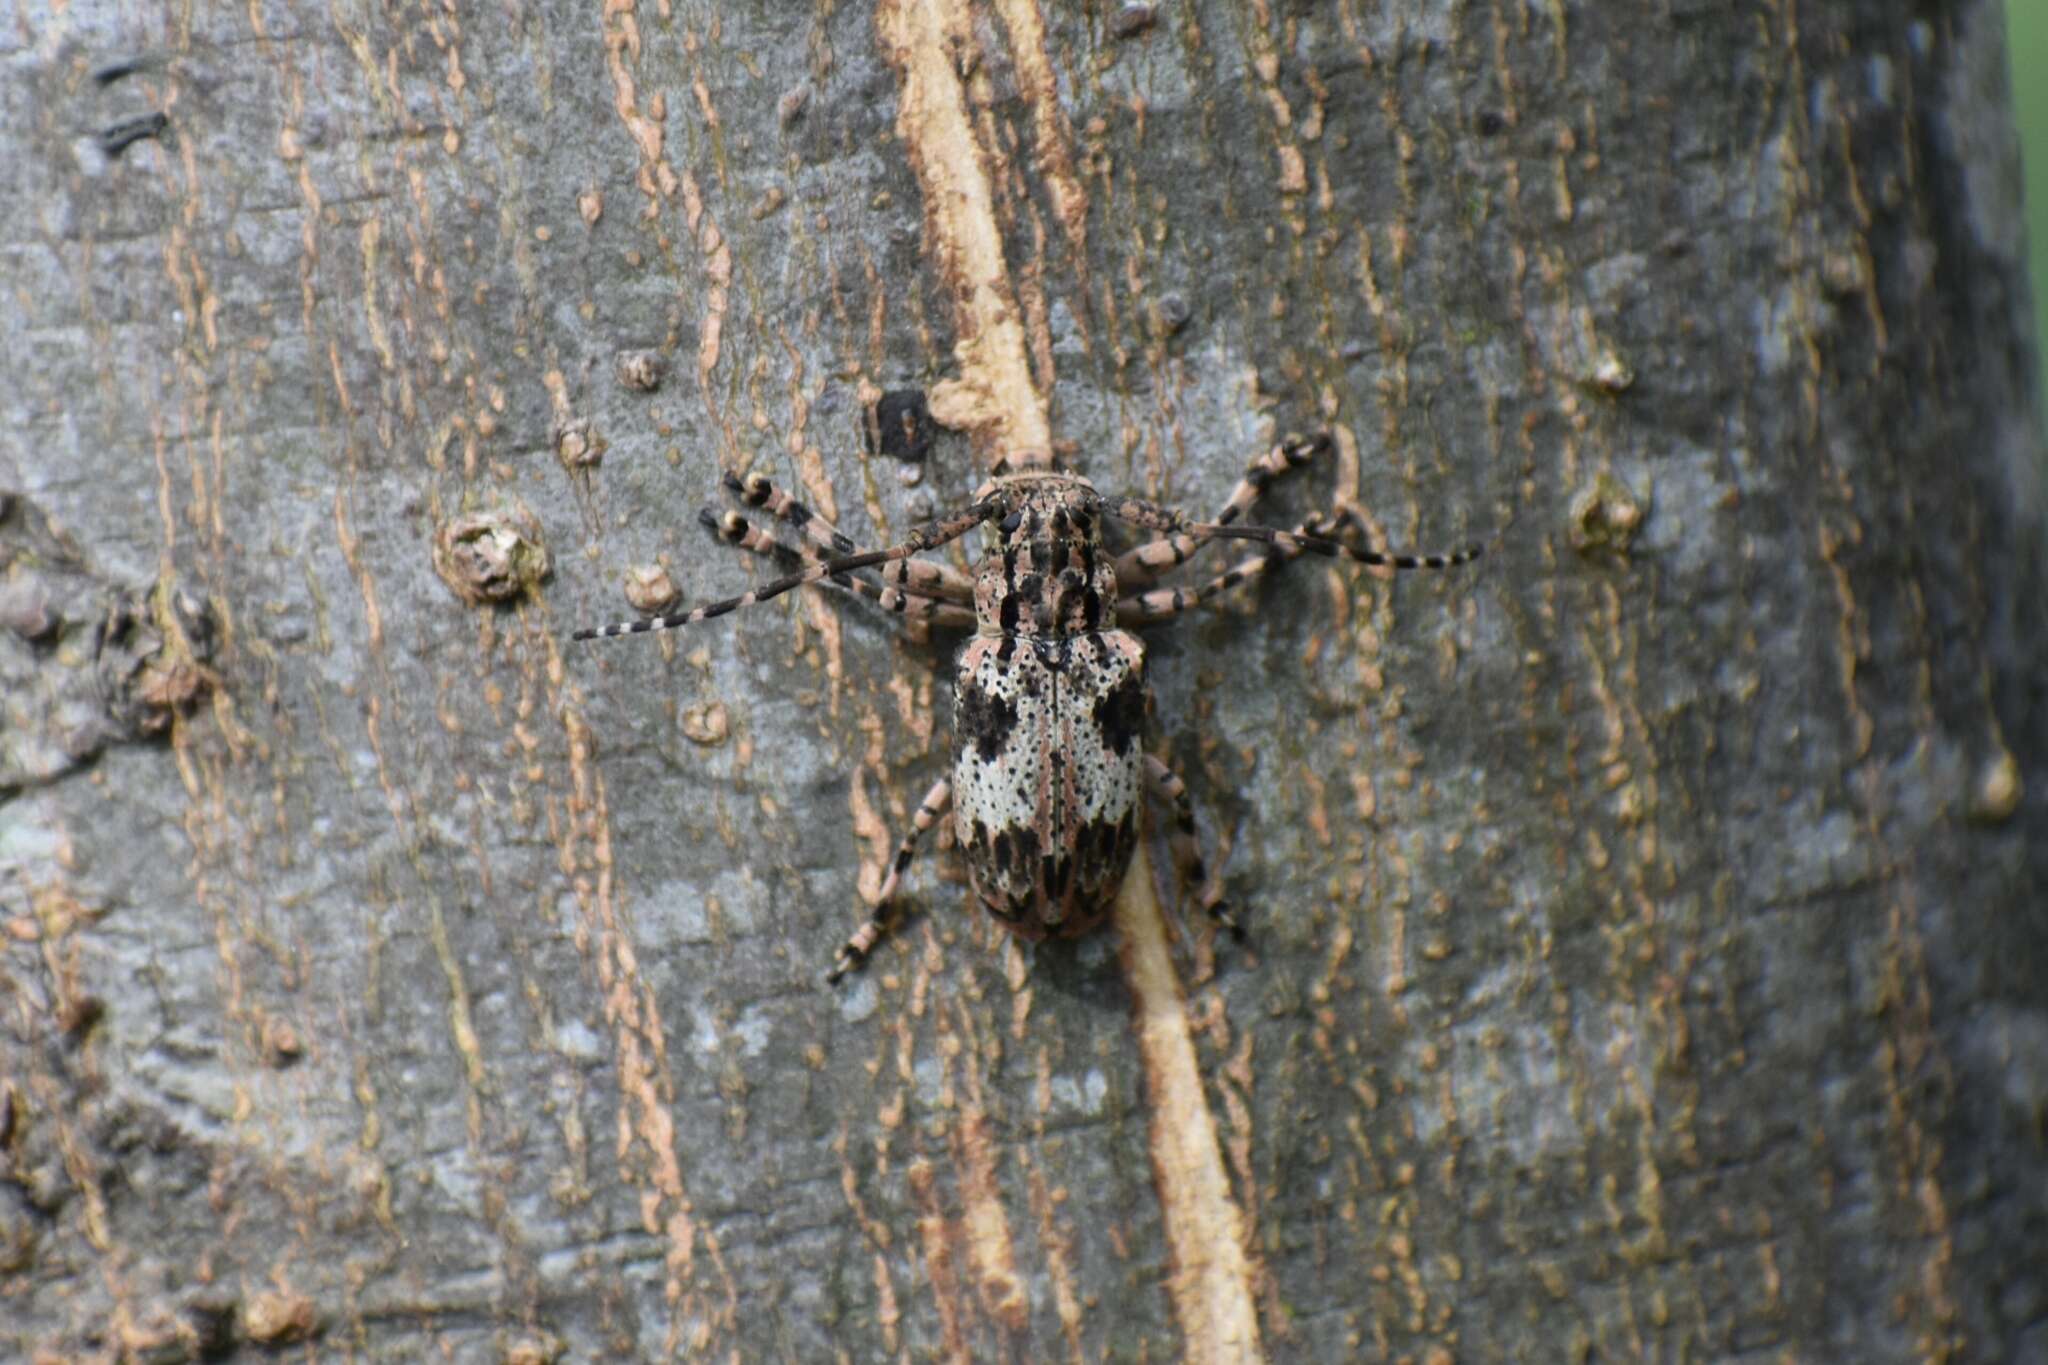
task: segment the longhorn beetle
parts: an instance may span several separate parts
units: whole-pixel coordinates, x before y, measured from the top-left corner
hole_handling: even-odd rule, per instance
[[[921,801],[866,921],[841,947],[827,978],[834,983],[862,964],[885,932],[887,915],[920,839],[950,808],[976,896],[1004,928],[1027,940],[1084,935],[1104,919],[1138,838],[1139,784],[1174,808],[1174,862],[1205,908],[1236,935],[1242,933],[1204,869],[1185,786],[1164,762],[1140,747],[1148,706],[1142,644],[1126,627],[1168,619],[1305,552],[1398,569],[1453,567],[1479,557],[1476,544],[1448,554],[1392,555],[1352,546],[1332,536],[1364,525],[1350,509],[1285,530],[1239,523],[1274,477],[1307,463],[1329,443],[1322,437],[1288,439],[1252,462],[1213,523],[1191,522],[1179,511],[1133,498],[1109,498],[1041,453],[999,460],[966,509],[923,523],[889,549],[864,551],[763,476],[724,475],[725,486],[746,505],[765,510],[804,538],[801,552],[760,531],[737,512],[699,515],[727,543],[806,566],[744,594],[691,610],[575,631],[577,641],[688,626],[826,579],[917,622],[974,629],[955,661],[953,769]],[[1198,588],[1161,587],[1120,596],[1120,586],[1146,587],[1213,539],[1255,540],[1266,547]],[[970,574],[913,555],[948,544],[979,525],[986,528],[985,550]],[[1118,556],[1105,549],[1100,533],[1105,516],[1160,536]],[[881,568],[880,586],[857,571]]]

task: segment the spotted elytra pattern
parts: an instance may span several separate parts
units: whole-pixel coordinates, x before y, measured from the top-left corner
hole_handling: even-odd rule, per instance
[[[1142,747],[1149,707],[1142,642],[1127,628],[1174,617],[1305,552],[1395,569],[1448,568],[1479,557],[1478,546],[1434,555],[1387,555],[1333,538],[1363,526],[1354,512],[1313,520],[1292,531],[1240,523],[1273,478],[1308,461],[1328,440],[1291,438],[1253,461],[1213,522],[1193,522],[1177,511],[1138,499],[1103,497],[1090,482],[1040,455],[1001,462],[965,509],[927,521],[887,550],[864,551],[766,478],[725,475],[726,487],[745,505],[766,511],[801,537],[793,548],[734,512],[701,514],[706,525],[728,543],[802,567],[744,594],[694,609],[575,632],[583,640],[689,626],[824,580],[910,618],[920,633],[934,624],[974,629],[956,657],[952,769],[923,797],[867,919],[842,947],[828,976],[834,982],[863,963],[886,930],[887,917],[922,836],[950,811],[976,897],[1005,928],[1025,939],[1084,935],[1103,920],[1131,858],[1138,831],[1141,788],[1172,806],[1174,861],[1200,904],[1235,933],[1239,931],[1200,855],[1187,791],[1165,762]],[[1264,548],[1198,587],[1150,586],[1210,540],[1255,540]],[[978,526],[985,528],[985,549],[971,574],[915,555],[945,545]],[[1160,537],[1117,556],[1100,539],[1106,518],[1156,533]],[[861,575],[879,569],[880,584]]]

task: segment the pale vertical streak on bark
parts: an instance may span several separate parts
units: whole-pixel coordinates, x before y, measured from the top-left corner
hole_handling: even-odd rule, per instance
[[[955,57],[969,39],[965,14],[942,0],[893,0],[878,11],[877,30],[901,82],[896,126],[923,188],[928,247],[955,302],[959,379],[935,386],[929,398],[933,415],[945,424],[972,431],[1014,468],[1050,460],[1051,440],[1045,399],[1033,383],[1022,328],[995,215],[984,150],[974,135]],[[1123,967],[1133,993],[1151,1107],[1153,1163],[1175,1265],[1168,1289],[1189,1362],[1240,1363],[1262,1360],[1241,1212],[1234,1203],[1204,1092],[1181,989],[1146,853],[1139,849],[1116,902]]]
[[[1209,1111],[1183,997],[1147,852],[1140,842],[1115,906],[1124,974],[1130,986],[1148,1090],[1152,1159],[1173,1266],[1167,1289],[1184,1337],[1183,1359],[1196,1365],[1245,1365],[1263,1360],[1242,1216],[1232,1196],[1213,1118]]]
[[[1048,461],[1051,447],[1046,401],[1031,378],[1024,332],[1003,251],[984,151],[974,133],[954,55],[967,40],[967,14],[942,0],[895,0],[878,9],[877,30],[901,86],[896,126],[923,189],[927,244],[955,304],[957,378],[934,385],[929,395],[930,412],[944,425],[974,433],[986,456],[1007,458],[1013,468]]]
[[[1045,23],[1037,0],[997,0],[996,8],[1007,31],[1020,88],[1030,107],[1033,133],[1034,165],[1050,192],[1057,220],[1070,245],[1083,294],[1086,290],[1087,192],[1075,171],[1071,132],[1059,102],[1058,80],[1048,55]]]

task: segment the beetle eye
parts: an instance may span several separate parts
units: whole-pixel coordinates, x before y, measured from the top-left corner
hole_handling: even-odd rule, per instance
[[[1021,510],[1014,510],[1004,517],[999,524],[999,528],[1005,535],[1015,533],[1022,524],[1023,514]]]

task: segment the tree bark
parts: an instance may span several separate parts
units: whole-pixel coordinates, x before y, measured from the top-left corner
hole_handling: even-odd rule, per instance
[[[2039,433],[2000,6],[1445,3],[779,6],[307,6],[62,8],[18,15],[0,94],[10,373],[0,445],[0,1356],[169,1360],[295,1346],[314,1359],[2048,1360],[2048,624]],[[972,909],[956,853],[928,840],[897,935],[836,991],[819,980],[947,756],[949,649],[849,596],[813,590],[656,638],[571,646],[565,637],[678,589],[706,603],[778,574],[694,525],[726,470],[766,472],[867,546],[966,503],[996,457],[1042,441],[1100,487],[1211,514],[1250,459],[1287,430],[1330,432],[1331,455],[1271,490],[1263,523],[1354,504],[1393,548],[1489,547],[1474,567],[1396,578],[1300,560],[1210,612],[1147,632],[1159,744],[1185,776],[1251,942],[1219,940],[1157,856],[1138,860],[1112,930],[1074,945],[1021,946]],[[918,393],[939,423],[921,462],[862,447],[876,400]]]

